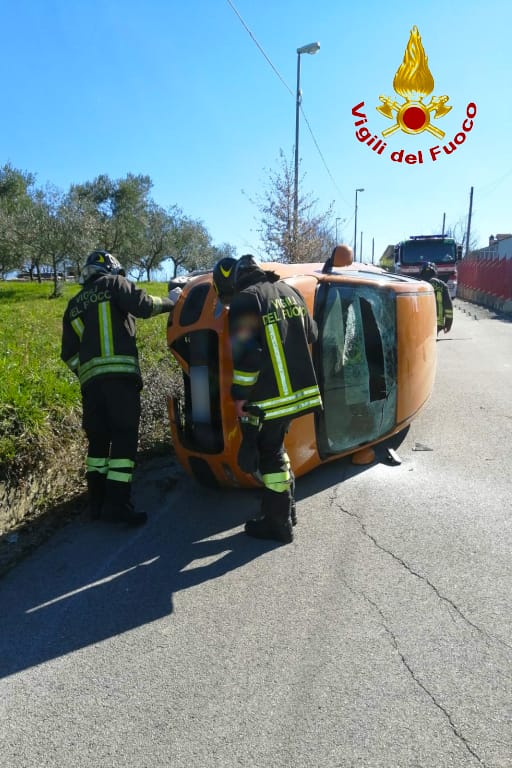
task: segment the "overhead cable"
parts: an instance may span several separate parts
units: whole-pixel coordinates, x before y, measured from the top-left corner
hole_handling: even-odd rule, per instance
[[[291,95],[295,98],[295,94],[286,82],[275,66],[258,41],[231,0],[226,0],[250,36],[253,41],[267,61],[275,73]],[[333,184],[340,194],[342,194],[326,162],[303,108],[300,106],[301,112],[323,164]],[[348,205],[349,205],[346,200],[343,201]]]

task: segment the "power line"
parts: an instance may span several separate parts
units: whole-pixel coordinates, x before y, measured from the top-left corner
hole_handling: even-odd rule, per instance
[[[488,183],[482,187],[479,188],[479,197],[485,196],[489,194],[495,190],[499,185],[499,184],[512,174],[512,169],[511,169],[497,179]]]
[[[317,141],[314,135],[306,115],[301,105],[300,109],[307,126],[309,130],[314,143],[326,170],[333,184],[340,194],[345,203],[348,205],[350,204],[344,199],[342,194],[328,167]]]
[[[257,40],[256,38],[231,0],[227,0],[228,3],[253,41],[278,77],[290,94],[295,98],[295,94],[286,82],[271,60]],[[342,199],[350,208],[350,204],[344,199],[340,189],[337,184],[327,164],[302,106],[301,104],[300,110],[323,164],[334,186],[342,197]]]
[[[228,3],[237,16],[255,44],[258,48],[269,64],[278,77],[292,96],[294,96],[293,92],[272,62],[244,20],[237,9],[231,1],[232,0],[227,0]]]

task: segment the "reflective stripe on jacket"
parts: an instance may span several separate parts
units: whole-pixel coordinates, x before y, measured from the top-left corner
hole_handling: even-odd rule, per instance
[[[317,338],[316,323],[312,320],[301,294],[283,281],[272,282],[262,281],[245,288],[236,295],[230,304],[229,321],[234,370],[231,394],[235,400],[247,400],[261,408],[265,414],[265,420],[276,419],[292,419],[317,409],[323,405],[308,345]]]
[[[141,379],[135,335],[135,317],[146,318],[169,310],[170,300],[151,296],[121,275],[100,275],[86,283],[78,294],[69,301],[63,319],[61,358],[78,376],[82,386],[95,377],[101,375],[129,375]]]

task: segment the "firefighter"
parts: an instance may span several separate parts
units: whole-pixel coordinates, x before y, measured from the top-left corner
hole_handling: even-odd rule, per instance
[[[317,329],[299,292],[281,280],[276,273],[261,268],[251,255],[243,255],[231,269],[232,285],[228,319],[234,369],[231,391],[242,432],[238,463],[242,470],[259,476],[264,486],[261,507],[261,517],[246,522],[245,531],[249,536],[289,543],[293,540],[292,513],[294,508],[293,479],[289,458],[284,450],[284,439],[291,420],[322,407],[321,397],[308,345],[317,338]],[[219,285],[216,289],[220,296],[229,294],[228,286]]]
[[[70,300],[63,317],[61,358],[78,377],[81,388],[83,412],[82,424],[88,441],[86,468],[89,508],[91,517],[137,526],[146,523],[146,512],[136,512],[131,501],[131,486],[137,451],[140,414],[140,392],[142,385],[135,334],[135,317],[145,318],[171,311],[181,291],[178,287],[166,298],[151,296],[127,279],[119,261],[107,251],[96,250],[89,255],[81,276],[82,290]]]
[[[234,293],[233,269],[237,263],[237,259],[228,256],[220,259],[214,266],[212,276],[213,286],[222,304],[229,305]]]
[[[437,318],[437,334],[442,330],[446,333],[451,329],[453,321],[453,304],[446,283],[437,277],[437,270],[434,263],[429,262],[424,265],[420,274],[420,279],[429,282],[434,289],[436,302]]]

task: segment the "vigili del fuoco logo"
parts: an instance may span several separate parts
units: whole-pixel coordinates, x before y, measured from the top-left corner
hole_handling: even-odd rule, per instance
[[[384,155],[387,145],[386,138],[400,131],[409,135],[416,135],[426,132],[440,141],[445,137],[445,131],[436,123],[452,111],[448,95],[434,95],[435,85],[418,29],[415,25],[411,31],[403,60],[393,79],[393,90],[403,101],[384,95],[378,96],[381,104],[375,108],[379,114],[395,122],[381,131],[381,139],[377,133],[373,134],[366,125],[368,118],[364,111],[365,105],[364,100],[352,108],[352,114],[356,119],[354,124],[357,129],[354,134],[360,143],[367,146],[378,155]],[[423,164],[426,157],[435,162],[443,154],[450,155],[466,141],[467,136],[473,128],[477,110],[475,102],[469,102],[460,130],[450,141],[413,152],[408,152],[405,148],[392,150],[389,146],[389,157],[394,162],[412,164]]]

